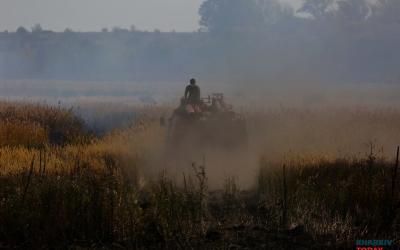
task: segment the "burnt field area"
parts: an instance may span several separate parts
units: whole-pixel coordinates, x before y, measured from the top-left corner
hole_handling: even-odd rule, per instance
[[[132,0],[0,1],[0,249],[200,249],[209,250],[275,249],[279,250],[334,249],[379,250],[400,249],[400,49],[400,0]]]
[[[167,128],[159,125],[159,117],[172,113],[168,105],[157,105],[107,106],[90,102],[88,106],[103,110],[90,117],[80,109],[26,101],[5,101],[0,104],[0,248],[103,249],[342,249],[354,248],[357,239],[399,239],[399,188],[396,158],[396,148],[400,138],[400,111],[395,108],[378,107],[348,108],[335,107],[317,108],[274,108],[259,110],[244,110],[249,138],[247,144],[235,149],[200,150],[189,159],[177,160],[181,154],[171,156],[166,141]],[[100,132],[93,129],[93,123],[107,123]],[[131,118],[117,123],[118,117]]]

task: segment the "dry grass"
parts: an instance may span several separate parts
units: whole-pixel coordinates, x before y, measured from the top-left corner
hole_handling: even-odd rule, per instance
[[[272,212],[272,217],[268,221],[276,226],[281,225],[282,221],[283,209],[288,216],[286,223],[290,225],[304,225],[307,231],[317,236],[331,236],[335,242],[353,242],[358,238],[386,237],[395,239],[399,237],[399,230],[398,203],[400,199],[399,193],[396,189],[392,197],[392,184],[394,161],[389,161],[372,154],[364,159],[352,159],[302,158],[291,159],[284,163],[286,170],[284,185],[283,178],[283,165],[278,166],[263,160],[261,164],[262,168],[259,177],[258,191],[263,208]],[[287,193],[286,202],[284,207],[284,187]]]
[[[39,146],[45,144],[54,144],[58,145],[75,143],[88,137],[88,133],[85,129],[84,121],[74,114],[72,109],[67,109],[58,107],[45,106],[23,103],[16,103],[0,102],[0,130],[1,146]]]
[[[391,184],[393,161],[378,150],[351,157],[322,156],[318,153],[311,157],[289,153],[283,161],[266,153],[259,166],[258,182],[254,189],[242,190],[234,177],[228,176],[220,181],[222,189],[210,190],[208,184],[208,176],[213,174],[213,166],[193,164],[191,174],[184,174],[179,180],[169,177],[163,169],[165,132],[155,119],[159,114],[157,110],[150,111],[156,115],[141,115],[134,124],[121,130],[113,130],[103,137],[86,140],[68,140],[61,143],[51,143],[51,135],[54,128],[73,138],[81,138],[85,130],[83,123],[70,110],[32,105],[3,103],[1,115],[10,119],[9,129],[13,134],[4,133],[9,139],[0,148],[0,246],[27,248],[38,247],[48,248],[85,247],[91,248],[112,247],[121,247],[133,249],[217,249],[266,248],[283,249],[312,248],[331,248],[352,246],[353,240],[361,237],[399,239],[398,197],[398,190],[393,197]],[[295,129],[288,129],[290,122],[282,128],[275,124],[288,119],[292,115],[284,114],[267,114],[249,122],[261,126],[267,124],[265,132],[270,139],[271,129],[282,134],[284,130],[294,133]],[[377,119],[376,124],[392,117],[394,113],[381,113],[377,114],[357,114],[349,123],[354,125]],[[305,125],[310,123],[303,112],[289,121],[296,122],[298,131],[308,131]],[[322,114],[314,116],[314,126],[321,127],[334,119]],[[307,137],[299,137],[290,144],[296,149],[305,149],[300,146]],[[394,130],[398,120],[394,117],[385,125]],[[151,179],[145,177],[154,172],[160,172],[158,177]],[[282,163],[286,166],[285,182],[283,186]],[[29,136],[36,134],[30,142],[23,139]],[[260,139],[263,134],[258,132],[252,135]],[[324,135],[322,127],[318,134]],[[343,112],[341,117],[350,117]],[[37,143],[41,147],[33,147]]]
[[[270,159],[281,160],[287,152],[292,152],[296,154],[317,155],[315,156],[328,155],[333,158],[360,157],[365,157],[370,151],[371,144],[374,146],[374,151],[386,157],[393,157],[393,151],[400,142],[400,110],[396,108],[381,107],[377,108],[370,108],[352,107],[350,106],[345,108],[314,108],[306,109],[299,107],[288,108],[283,107],[262,112],[251,112],[248,114],[249,120],[249,132],[255,139],[260,152],[265,154]]]

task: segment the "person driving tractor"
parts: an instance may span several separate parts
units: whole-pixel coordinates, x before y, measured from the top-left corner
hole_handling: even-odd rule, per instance
[[[192,78],[190,81],[190,84],[186,86],[184,98],[188,101],[188,103],[195,105],[199,105],[201,101],[200,92],[200,88],[196,84],[196,80]]]

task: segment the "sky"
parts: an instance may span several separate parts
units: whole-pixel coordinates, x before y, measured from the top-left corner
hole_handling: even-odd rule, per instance
[[[44,29],[48,29],[56,31],[62,31],[66,28],[70,28],[76,31],[98,31],[104,28],[111,28],[115,27],[128,28],[133,25],[140,30],[147,30],[151,31],[157,29],[164,31],[194,31],[198,29],[198,9],[203,0],[0,0],[0,30],[7,30],[11,31],[15,30],[20,26],[30,28],[39,23]],[[298,5],[302,0],[279,0],[294,5]]]

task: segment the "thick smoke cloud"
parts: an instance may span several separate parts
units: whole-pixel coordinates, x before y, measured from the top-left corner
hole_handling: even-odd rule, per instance
[[[400,51],[396,48],[400,42],[400,1],[393,0],[307,0],[297,9],[276,0],[206,0],[199,9],[201,29],[194,33],[159,32],[147,32],[117,28],[97,33],[81,33],[68,30],[62,33],[56,33],[40,29],[30,32],[20,28],[17,33],[0,33],[0,78],[34,78],[86,80],[120,80],[147,81],[151,80],[170,81],[185,79],[194,75],[210,81],[254,80],[284,82],[312,81],[317,82],[399,82],[398,66],[400,62]]]

